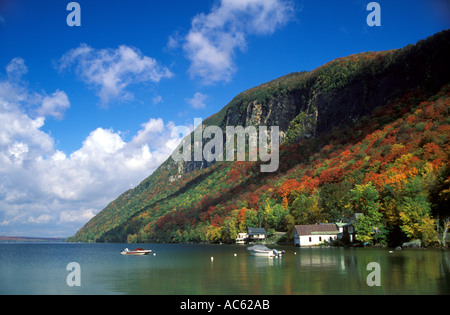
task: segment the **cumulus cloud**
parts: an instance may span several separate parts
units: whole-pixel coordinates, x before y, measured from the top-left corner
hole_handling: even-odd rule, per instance
[[[70,103],[68,97],[65,92],[58,90],[49,96],[45,96],[42,101],[42,106],[37,109],[37,113],[41,116],[52,116],[58,119],[62,119],[65,111],[70,107]]]
[[[6,67],[7,80],[0,82],[0,94],[2,98],[0,100],[0,108],[7,109],[13,111],[18,109],[22,106],[26,106],[33,112],[34,116],[38,116],[34,123],[43,124],[43,120],[47,117],[51,116],[57,119],[61,119],[64,117],[64,113],[70,106],[70,102],[67,94],[63,91],[57,90],[50,95],[45,94],[45,92],[39,93],[27,91],[22,81],[22,76],[28,72],[25,62],[22,58],[16,57],[10,61]],[[5,110],[4,115],[5,120],[7,115]],[[15,130],[15,131],[20,132],[20,130]]]
[[[119,46],[117,49],[95,49],[85,44],[81,44],[80,46],[65,53],[59,60],[58,66],[61,71],[74,67],[76,73],[78,77],[92,87],[100,98],[103,104],[108,104],[112,99],[129,100],[133,98],[133,94],[126,90],[128,86],[139,83],[150,82],[157,83],[162,79],[174,76],[169,69],[160,65],[156,60],[147,56],[143,55],[141,51],[135,48],[124,45]]]
[[[222,0],[214,6],[208,14],[201,13],[193,18],[190,30],[184,39],[183,48],[191,64],[189,71],[192,77],[201,77],[205,83],[213,83],[219,81],[229,81],[236,70],[234,58],[237,50],[245,50],[247,46],[246,39],[248,35],[269,35],[288,22],[293,16],[294,8],[291,0]],[[171,36],[167,47],[177,47],[177,36]]]
[[[201,109],[206,107],[206,106],[205,102],[208,97],[208,96],[199,92],[195,93],[194,97],[187,100],[187,101],[193,108],[197,109]]]
[[[57,236],[67,236],[74,233],[85,223],[125,190],[134,187],[168,158],[181,139],[172,139],[171,135],[174,125],[171,121],[166,123],[161,119],[150,119],[142,124],[140,130],[127,142],[121,131],[111,129],[99,128],[92,130],[75,152],[67,153],[57,150],[52,135],[42,130],[47,117],[60,117],[60,109],[68,107],[68,99],[64,92],[58,90],[50,95],[30,91],[25,87],[6,80],[0,83],[0,235],[24,235],[49,236],[52,232]],[[35,103],[38,99],[37,109],[29,106],[29,102]],[[41,113],[36,118],[36,112]]]

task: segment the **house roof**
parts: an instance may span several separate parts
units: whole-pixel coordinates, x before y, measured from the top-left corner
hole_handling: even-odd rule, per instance
[[[251,235],[253,235],[266,234],[266,230],[263,228],[250,228],[249,226],[248,230],[248,234]]]
[[[308,235],[327,234],[332,235],[340,233],[339,232],[339,230],[336,224],[316,224],[314,225],[301,225],[295,226],[296,231],[299,236],[304,235]]]

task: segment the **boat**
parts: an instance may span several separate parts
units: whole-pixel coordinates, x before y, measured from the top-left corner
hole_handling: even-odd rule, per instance
[[[249,250],[251,255],[255,256],[270,257],[281,257],[285,252],[284,250],[280,251],[279,251],[275,249],[271,249],[265,246],[261,245],[255,245],[248,248],[246,249]]]
[[[127,248],[126,248],[120,253],[123,255],[148,255],[153,252],[151,251],[153,250],[146,250],[142,248],[136,248],[136,249],[131,251]]]

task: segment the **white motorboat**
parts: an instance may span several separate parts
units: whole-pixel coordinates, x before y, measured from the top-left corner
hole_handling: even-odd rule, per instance
[[[124,249],[126,250],[121,251],[121,254],[124,255],[148,255],[153,252],[151,251],[153,250],[146,250],[142,248],[138,248],[134,250],[131,251],[127,248]]]
[[[248,248],[246,249],[249,250],[251,255],[255,256],[272,257],[280,257],[285,253],[284,249],[283,251],[279,251],[275,249],[271,249],[265,246],[261,245],[255,245]]]

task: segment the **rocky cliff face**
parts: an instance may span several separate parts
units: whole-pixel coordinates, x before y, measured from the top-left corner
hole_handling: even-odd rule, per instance
[[[444,31],[428,39],[402,49],[375,53],[363,53],[335,60],[311,72],[301,72],[288,75],[244,92],[237,97],[218,113],[204,121],[203,127],[214,125],[220,126],[224,131],[226,126],[278,126],[280,131],[280,144],[285,140],[292,143],[304,138],[312,138],[346,124],[372,112],[376,107],[381,106],[401,96],[406,92],[420,89],[432,95],[446,82],[448,75],[448,56],[450,56],[450,31]],[[194,170],[206,168],[214,163],[203,162],[187,162],[171,164],[176,173],[175,177]]]

